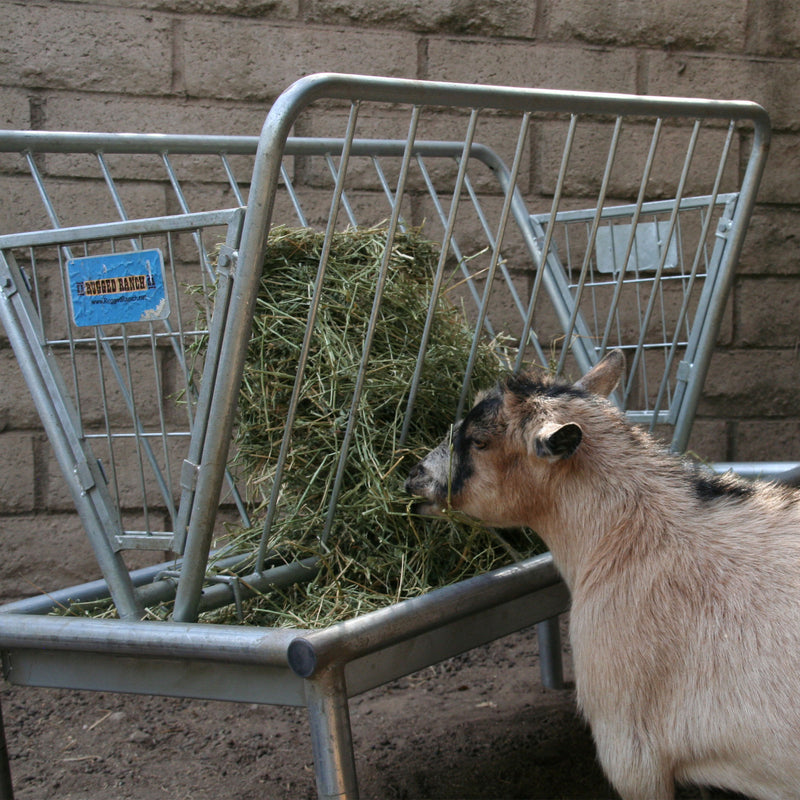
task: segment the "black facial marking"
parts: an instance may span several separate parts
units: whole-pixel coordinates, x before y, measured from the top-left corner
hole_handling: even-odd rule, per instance
[[[453,453],[450,491],[453,496],[458,495],[474,473],[474,466],[472,461],[473,451],[473,446],[476,440],[482,440],[482,435],[491,432],[495,425],[498,413],[502,405],[502,396],[497,392],[493,392],[482,399],[471,409],[461,423],[454,428],[451,445]]]
[[[588,392],[571,384],[537,379],[527,374],[516,374],[506,379],[505,384],[506,389],[521,400],[537,395],[554,398],[562,397],[585,398],[589,396]]]

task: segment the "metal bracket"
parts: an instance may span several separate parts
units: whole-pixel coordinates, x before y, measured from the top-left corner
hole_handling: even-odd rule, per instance
[[[686,361],[681,361],[678,365],[676,376],[676,380],[681,382],[688,383],[689,379],[694,368],[694,363]]]
[[[196,487],[200,466],[186,459],[182,463],[180,483],[182,489],[193,492]]]
[[[221,244],[217,260],[217,272],[228,277],[232,276],[236,268],[238,260],[238,251],[226,244]]]
[[[152,550],[168,552],[173,552],[173,542],[174,538],[172,533],[148,532],[143,532],[139,533],[130,533],[118,534],[115,538],[117,550]]]
[[[15,284],[10,277],[0,278],[0,289],[7,298],[11,298],[18,291]]]
[[[83,494],[85,494],[96,485],[95,481],[87,461],[82,459],[76,462],[74,466],[73,471]]]

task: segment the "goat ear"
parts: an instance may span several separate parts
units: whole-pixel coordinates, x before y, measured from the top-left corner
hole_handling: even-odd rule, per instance
[[[533,450],[537,456],[553,462],[571,457],[577,450],[582,440],[582,429],[577,423],[567,423],[567,424],[546,426],[538,431],[533,438]]]
[[[590,393],[607,396],[615,389],[621,378],[625,367],[625,358],[623,352],[619,349],[615,349],[608,352],[606,356],[601,360],[574,385]]]

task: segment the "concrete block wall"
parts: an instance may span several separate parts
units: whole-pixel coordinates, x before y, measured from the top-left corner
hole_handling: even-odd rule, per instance
[[[729,460],[800,459],[800,268],[796,254],[800,229],[800,109],[800,10],[787,0],[667,0],[658,4],[600,0],[297,0],[25,0],[0,0],[0,17],[6,26],[0,48],[0,128],[257,134],[273,99],[296,78],[318,71],[354,72],[389,76],[562,89],[749,99],[762,103],[770,113],[774,128],[771,154],[717,352],[714,357],[691,446],[708,458]],[[0,547],[11,560],[3,559],[16,577],[0,580],[0,600],[97,576],[77,523],[47,481],[53,465],[33,408],[4,339],[0,336],[0,447],[8,456],[0,461]],[[0,222],[12,228],[31,213],[6,180],[0,202]]]

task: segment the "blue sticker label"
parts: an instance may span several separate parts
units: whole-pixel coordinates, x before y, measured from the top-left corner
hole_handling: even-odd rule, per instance
[[[149,250],[69,259],[67,263],[74,321],[77,326],[91,326],[160,320],[169,317],[169,306],[164,279],[163,259],[160,250]]]

